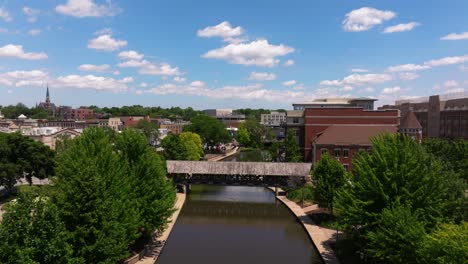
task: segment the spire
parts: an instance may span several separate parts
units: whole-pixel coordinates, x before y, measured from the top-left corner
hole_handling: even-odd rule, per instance
[[[46,99],[46,103],[50,103],[50,99],[49,90],[48,83],[47,86]]]

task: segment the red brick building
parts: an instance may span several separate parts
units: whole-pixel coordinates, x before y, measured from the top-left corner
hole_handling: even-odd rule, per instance
[[[332,125],[327,127],[324,131],[320,132],[312,142],[312,160],[313,164],[319,161],[324,154],[327,153],[332,157],[336,158],[344,167],[347,171],[352,170],[352,158],[360,151],[368,151],[371,147],[371,138],[383,133],[388,133],[395,134],[397,131],[397,126],[393,125]]]
[[[399,124],[399,110],[385,110],[379,111],[367,110],[357,107],[340,107],[338,108],[304,108],[304,157],[306,161],[312,161],[313,146],[313,142],[319,134],[323,132],[332,125],[350,125],[361,126],[366,125],[366,127],[377,126],[397,127]],[[346,127],[343,127],[344,131],[345,132]]]
[[[94,116],[94,111],[91,109],[90,109],[83,107],[79,107],[81,108],[71,110],[71,119],[78,120],[83,120],[87,119],[95,117]]]

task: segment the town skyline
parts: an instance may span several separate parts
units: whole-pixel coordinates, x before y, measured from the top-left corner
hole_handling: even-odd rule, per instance
[[[219,108],[247,108],[290,109],[292,103],[303,103],[319,98],[342,97],[370,97],[378,99],[377,105],[390,104],[399,99],[467,91],[468,83],[468,19],[462,11],[468,9],[468,3],[456,0],[433,3],[422,1],[382,1],[374,4],[368,1],[313,3],[293,1],[280,5],[254,1],[246,5],[236,2],[207,2],[194,4],[187,1],[172,1],[168,3],[130,3],[122,1],[58,0],[39,3],[32,1],[4,1],[0,7],[0,105],[23,103],[31,107],[44,99],[47,82],[50,89],[52,101],[59,105],[79,106],[83,105],[112,106],[135,105],[168,107],[172,106],[189,107],[196,109]]]

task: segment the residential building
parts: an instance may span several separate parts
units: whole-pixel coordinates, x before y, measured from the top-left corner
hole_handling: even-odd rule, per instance
[[[261,119],[260,123],[263,125],[273,127],[278,127],[285,123],[286,121],[286,113],[284,112],[272,112],[269,114],[261,114]]]
[[[72,109],[71,115],[71,119],[78,120],[84,120],[95,117],[94,116],[94,111],[85,107],[82,106],[77,109]]]
[[[51,149],[55,149],[58,141],[63,140],[61,139],[67,138],[72,139],[82,134],[78,131],[73,129],[66,129],[54,128],[44,127],[42,128],[34,129],[33,134],[29,135],[28,136],[37,141],[41,142],[46,145],[50,147]]]
[[[170,133],[178,135],[179,134],[183,132],[183,127],[191,123],[187,121],[175,121],[173,122],[164,122],[159,124],[159,128],[162,129],[167,129]]]
[[[112,117],[108,119],[108,124],[106,125],[115,131],[121,131],[123,127],[123,123],[119,117]]]
[[[316,137],[312,141],[312,161],[314,165],[318,162],[325,153],[338,160],[344,167],[348,171],[352,170],[352,158],[360,151],[367,151],[371,149],[371,138],[383,133],[389,133],[393,134],[397,132],[397,125],[381,125],[363,124],[359,125],[347,124],[340,124],[338,125],[330,125],[324,130],[318,133]]]
[[[422,138],[443,138],[452,139],[459,138],[468,139],[468,93],[454,93],[456,94],[439,95],[435,95],[428,97],[424,97],[407,100],[400,100],[395,102],[395,105],[384,105],[378,109],[397,109],[401,111],[401,116],[405,117],[411,110],[422,127]]]
[[[303,110],[306,108],[331,108],[352,107],[357,107],[362,108],[365,110],[374,110],[374,103],[378,99],[368,98],[325,98],[323,99],[316,99],[309,103],[297,103],[293,104],[293,110]]]

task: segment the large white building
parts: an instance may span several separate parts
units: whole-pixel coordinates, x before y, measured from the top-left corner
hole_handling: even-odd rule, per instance
[[[285,123],[286,121],[286,113],[284,112],[272,112],[269,114],[261,114],[261,124],[267,126],[280,126],[280,125]]]

